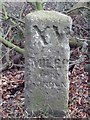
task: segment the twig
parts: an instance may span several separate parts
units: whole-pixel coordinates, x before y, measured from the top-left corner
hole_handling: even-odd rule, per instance
[[[25,22],[20,19],[17,18],[13,16],[8,15],[8,19],[12,18],[13,19],[23,24],[25,24]],[[0,15],[1,14],[5,16],[5,13],[4,13],[0,11]]]
[[[4,71],[9,68],[10,64],[12,63],[10,62],[8,63],[6,63],[0,67],[0,73]]]
[[[85,6],[80,6],[78,7],[72,8],[71,10],[65,11],[64,12],[69,15],[70,13],[78,9],[84,8],[89,10],[90,12],[90,8]]]
[[[13,66],[17,67],[21,67],[19,68],[23,67],[24,69],[24,65],[20,64],[13,64]]]
[[[22,19],[22,15],[25,7],[25,3],[22,7],[20,14],[20,21]]]
[[[85,59],[85,56],[82,55],[78,60],[73,61],[69,61],[69,66],[71,66],[75,64],[75,65],[78,64],[82,63]]]
[[[2,58],[0,58],[1,61],[4,57],[5,55],[6,57],[6,54],[7,54],[15,48],[10,49],[9,51],[5,52],[7,53],[2,56]]]
[[[22,23],[25,24],[25,22],[15,17],[8,15],[8,19],[7,20],[9,19],[16,27],[17,25],[17,27],[21,32],[22,30],[22,32],[24,36],[24,31],[22,27],[21,28],[20,23]],[[15,23],[17,22],[13,21],[14,20],[12,19],[17,20],[19,22],[21,22],[19,23]],[[0,11],[1,14],[6,15],[4,13]],[[10,18],[11,18],[12,18],[11,20]]]
[[[83,41],[87,41],[90,42],[90,40],[88,39],[83,39],[76,37],[74,38],[78,40],[85,42]]]
[[[24,36],[24,31],[22,27],[18,24],[17,23],[17,27],[23,34]]]
[[[11,31],[12,27],[10,26],[7,32],[4,37],[4,40],[6,38],[10,31]]]
[[[11,19],[9,20],[20,30],[23,34],[24,36],[24,31],[22,27],[21,28],[20,23],[17,23]]]

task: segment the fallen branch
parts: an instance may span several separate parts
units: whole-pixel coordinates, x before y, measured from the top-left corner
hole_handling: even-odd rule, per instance
[[[90,45],[90,40],[77,38],[78,37],[71,37],[69,40],[69,44],[71,48],[76,47],[82,47],[83,45],[84,40],[85,41],[89,44],[87,45]]]
[[[18,52],[18,53],[23,54],[24,54],[24,52],[25,50],[21,48],[20,47],[15,45],[7,40],[6,40],[2,37],[0,35],[0,42],[4,44],[6,46],[10,48],[12,48]]]
[[[67,15],[68,13],[68,15],[76,10],[80,9],[84,8],[82,9],[86,9],[90,11],[90,8],[88,6],[87,8],[87,3],[83,2],[79,2],[73,6],[70,10],[66,11],[64,11]]]

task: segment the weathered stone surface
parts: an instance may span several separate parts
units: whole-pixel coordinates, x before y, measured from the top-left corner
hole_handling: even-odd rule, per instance
[[[67,110],[68,104],[68,96],[69,84],[68,75],[69,57],[70,51],[69,47],[68,34],[70,33],[71,25],[72,25],[71,18],[63,14],[53,11],[38,11],[28,14],[26,17],[26,41],[25,45],[26,53],[25,55],[26,59],[26,75],[25,94],[25,103],[27,110],[31,116],[38,116],[39,114],[43,114],[48,116],[51,115],[56,117],[60,117],[64,116]]]

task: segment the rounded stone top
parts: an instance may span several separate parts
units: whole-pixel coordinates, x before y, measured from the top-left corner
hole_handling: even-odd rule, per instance
[[[32,20],[33,22],[33,19],[38,21],[41,20],[48,20],[56,22],[61,22],[59,23],[66,22],[68,25],[68,22],[71,23],[71,17],[68,16],[59,12],[55,11],[50,11],[42,10],[38,10],[40,11],[36,11],[28,14],[26,17],[28,20]]]

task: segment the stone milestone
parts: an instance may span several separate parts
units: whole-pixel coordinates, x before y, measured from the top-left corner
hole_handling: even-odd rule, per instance
[[[25,103],[26,109],[31,117],[33,117],[41,115],[41,114],[47,116],[61,117],[65,116],[68,108],[69,85],[68,73],[69,61],[70,54],[69,41],[69,36],[72,24],[72,21],[70,17],[61,13],[53,11],[37,11],[35,12],[29,13],[26,17],[25,24],[26,22],[26,32],[25,51],[26,51],[25,56],[25,74],[26,78],[25,85]]]

